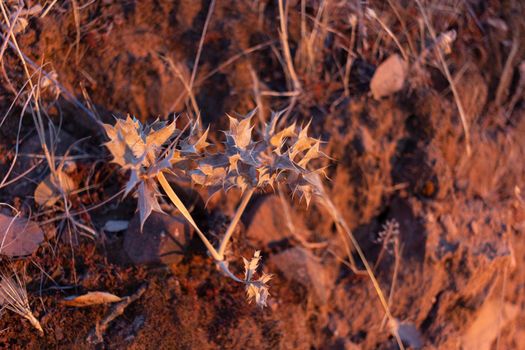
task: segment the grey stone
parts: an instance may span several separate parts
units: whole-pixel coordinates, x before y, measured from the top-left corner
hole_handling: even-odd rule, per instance
[[[280,270],[287,279],[292,282],[301,284],[314,294],[321,303],[325,304],[329,298],[333,281],[332,271],[323,265],[317,257],[307,250],[299,247],[295,247],[274,255],[272,255],[269,262],[273,268]]]
[[[269,247],[272,243],[276,243],[290,237],[296,235],[300,236],[305,240],[309,233],[302,221],[295,211],[288,203],[281,200],[278,195],[268,195],[259,198],[252,204],[243,219],[246,229],[246,238],[258,247]]]
[[[181,261],[193,235],[193,231],[191,227],[183,217],[153,212],[146,221],[142,233],[140,229],[140,219],[138,213],[133,217],[125,234],[123,246],[126,253],[133,264],[156,264],[163,263],[167,265],[177,264]]]

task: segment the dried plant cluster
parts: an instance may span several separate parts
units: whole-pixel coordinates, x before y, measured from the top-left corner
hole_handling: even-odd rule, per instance
[[[251,115],[239,121],[230,116],[230,129],[225,132],[224,152],[205,157],[197,162],[196,168],[190,172],[193,182],[200,185],[209,186],[221,185],[225,189],[236,187],[240,188],[243,192],[249,189],[270,187],[274,188],[275,184],[279,182],[289,185],[294,192],[299,192],[309,204],[313,191],[312,185],[308,180],[308,175],[323,169],[310,170],[309,165],[311,160],[324,156],[320,149],[320,140],[308,136],[308,124],[305,128],[298,127],[295,123],[280,130],[277,127],[281,114],[276,112],[265,127],[262,137],[258,140],[254,140],[251,122]]]
[[[40,323],[32,313],[29,303],[26,289],[24,284],[16,273],[11,276],[0,272],[0,304],[2,309],[7,309],[12,311],[27,319],[39,332],[41,334],[43,334],[43,330]]]
[[[297,194],[309,204],[316,189],[313,177],[323,172],[323,168],[312,168],[312,160],[326,156],[320,150],[321,141],[308,135],[309,124],[302,128],[295,123],[280,128],[281,113],[274,113],[262,132],[255,132],[252,122],[253,112],[239,120],[229,116],[230,125],[229,130],[225,131],[225,141],[221,144],[211,144],[207,142],[208,129],[200,135],[198,124],[192,124],[189,128],[182,130],[176,128],[176,120],[169,123],[157,121],[150,125],[143,126],[136,118],[117,119],[115,126],[103,125],[110,141],[105,144],[113,155],[113,160],[124,170],[129,171],[129,178],[125,187],[125,195],[133,192],[138,198],[138,208],[142,226],[152,211],[162,212],[159,202],[159,183],[172,202],[195,229],[197,233],[222,271],[233,280],[245,284],[249,300],[255,300],[258,305],[264,306],[269,295],[267,283],[272,276],[263,273],[259,279],[254,279],[254,275],[259,265],[261,257],[258,251],[250,261],[245,259],[245,279],[237,278],[228,268],[224,254],[231,235],[252,195],[257,189],[274,188],[279,183],[287,184],[291,189],[293,194]],[[214,191],[238,188],[243,195],[239,207],[217,249],[211,244],[166,179],[163,173],[168,173]]]
[[[201,153],[208,144],[205,140],[208,133],[204,133],[200,139],[191,144],[196,128],[192,128],[187,137],[182,139],[182,131],[175,128],[175,121],[168,123],[157,121],[150,125],[144,126],[137,120],[128,116],[125,120],[117,119],[115,127],[104,123],[105,130],[110,141],[105,144],[113,155],[113,161],[125,170],[129,170],[129,177],[125,189],[125,196],[134,190],[139,198],[138,206],[142,226],[152,211],[162,212],[158,202],[159,191],[155,179],[160,172],[170,170],[176,173],[185,172],[191,161]],[[177,137],[176,142],[166,145],[170,139]]]

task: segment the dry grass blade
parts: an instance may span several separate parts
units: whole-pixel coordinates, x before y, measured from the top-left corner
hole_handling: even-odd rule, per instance
[[[299,92],[302,91],[302,86],[300,82],[294,67],[293,60],[290,49],[288,41],[287,11],[288,2],[286,2],[286,10],[283,4],[283,0],[279,0],[278,4],[279,9],[280,27],[280,39],[288,73],[292,81],[295,92]],[[297,96],[295,94],[291,99],[289,106],[286,113],[285,119],[292,110],[297,100]]]
[[[1,281],[0,282],[0,302],[2,307],[10,310],[27,319],[39,332],[42,336],[44,333],[40,323],[32,313],[29,303],[25,286],[16,273],[12,277],[5,274],[0,274]]]
[[[409,57],[405,50],[396,36],[390,29],[384,21],[382,21],[373,9],[369,8],[366,9],[366,14],[371,18],[377,21],[385,31],[392,39],[395,43],[400,51],[401,55],[402,55],[404,60],[408,62],[409,58]]]
[[[212,0],[209,6],[207,15],[202,32],[196,56],[191,75],[189,84],[189,88],[190,96],[193,94],[192,91],[194,85],[198,67],[206,35],[213,11],[215,7],[215,0]],[[199,122],[198,125],[202,127],[200,112],[197,111],[197,117]],[[194,108],[198,109],[195,102]]]
[[[460,97],[453,79],[447,65],[441,49],[438,47],[436,47],[436,51],[443,70],[448,81],[455,99],[458,110],[464,131],[465,135],[466,149],[467,155],[470,156],[472,152],[471,149],[471,144],[469,127],[465,112]],[[424,21],[434,42],[437,42],[437,36],[429,20],[425,10],[420,0],[415,0],[418,6],[422,15]]]

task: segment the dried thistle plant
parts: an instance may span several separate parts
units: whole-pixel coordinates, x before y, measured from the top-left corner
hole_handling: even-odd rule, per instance
[[[12,311],[25,318],[31,323],[31,325],[37,329],[42,336],[44,332],[39,322],[31,311],[25,286],[17,274],[15,272],[12,276],[2,273],[0,276],[0,303],[2,307]]]
[[[186,156],[200,151],[208,145],[205,141],[206,135],[192,143],[195,127],[191,129],[190,135],[185,139],[180,140],[181,130],[176,130],[175,121],[168,123],[157,121],[150,125],[144,126],[136,119],[129,116],[125,119],[117,119],[115,127],[104,123],[105,130],[110,141],[105,144],[113,156],[113,161],[125,170],[129,170],[129,178],[125,187],[125,196],[134,190],[138,198],[138,209],[140,214],[141,228],[152,211],[162,212],[157,198],[160,194],[155,179],[162,171],[170,169],[175,165],[184,166],[183,161],[188,160]],[[176,150],[175,145],[165,148],[163,147],[171,138],[177,136],[180,148]]]
[[[253,189],[269,187],[274,188],[277,182],[286,183],[295,193],[299,192],[309,205],[313,191],[313,186],[309,181],[307,175],[313,172],[322,172],[323,169],[309,169],[310,162],[314,159],[326,157],[320,150],[321,141],[308,136],[309,124],[302,128],[294,123],[279,130],[277,126],[283,113],[274,113],[269,123],[266,124],[265,129],[258,139],[254,137],[252,121],[254,111],[240,121],[229,116],[230,124],[230,129],[225,132],[224,152],[205,157],[198,162],[195,170],[191,171],[191,176],[194,183],[206,186],[222,185],[226,190],[233,187],[237,187],[243,192]]]
[[[252,119],[254,112],[240,120],[230,117],[230,128],[225,133],[226,139],[223,145],[224,151],[211,154],[205,151],[210,144],[206,141],[208,132],[197,135],[198,128],[193,125],[187,135],[183,137],[184,131],[176,129],[175,122],[168,124],[158,121],[149,126],[143,126],[135,117],[117,121],[115,126],[103,125],[110,140],[106,145],[114,157],[113,161],[126,170],[130,170],[130,176],[126,186],[125,195],[137,187],[138,205],[142,226],[152,211],[161,211],[157,198],[160,194],[157,185],[157,181],[172,202],[193,227],[222,272],[232,279],[245,285],[249,300],[254,300],[260,306],[265,306],[268,295],[268,282],[272,276],[263,273],[259,279],[252,279],[261,259],[259,250],[250,261],[245,260],[245,279],[238,278],[229,269],[224,257],[229,240],[255,190],[274,186],[278,183],[288,183],[294,194],[298,193],[309,203],[316,188],[311,181],[312,175],[322,173],[323,169],[309,169],[311,160],[325,156],[320,150],[320,140],[308,136],[308,127],[298,127],[295,123],[278,129],[281,113],[275,113],[259,137],[254,137]],[[164,172],[169,172],[192,180],[194,184],[206,187],[223,189],[238,188],[243,193],[241,201],[217,250],[210,242],[194,220],[189,211],[164,176]],[[177,138],[167,146],[168,141],[173,137]]]

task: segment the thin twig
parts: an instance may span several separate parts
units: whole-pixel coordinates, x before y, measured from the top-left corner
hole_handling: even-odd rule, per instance
[[[293,60],[290,49],[288,41],[287,16],[287,12],[284,7],[283,0],[279,0],[278,4],[279,6],[280,28],[280,39],[288,73],[292,81],[293,86],[294,90],[299,92],[302,91],[302,86],[300,82],[296,72],[293,64]],[[292,96],[290,102],[289,106],[284,117],[282,118],[287,119],[297,101],[298,96]],[[286,9],[287,11],[288,2],[286,2]]]
[[[294,89],[301,90],[301,84],[299,80],[294,67],[288,40],[287,18],[283,4],[283,0],[279,0],[279,6],[280,28],[280,35],[281,43],[285,59],[287,66],[288,72],[292,80]]]
[[[190,99],[196,118],[200,113],[198,105],[194,94],[192,90],[191,82],[188,82],[181,71],[179,67],[175,64],[171,58],[163,56],[160,57],[165,60],[169,65],[174,72],[177,77],[182,83]],[[171,106],[170,110],[174,110],[180,100],[178,100]]]
[[[496,106],[501,106],[505,98],[508,94],[508,90],[510,85],[512,81],[512,77],[514,68],[514,62],[519,50],[520,46],[520,37],[518,33],[513,39],[512,46],[503,70],[501,76],[496,92],[495,98],[495,102],[494,102]]]
[[[76,32],[76,36],[74,46],[75,44],[75,64],[78,66],[80,58],[80,39],[81,35],[80,28],[80,17],[78,5],[76,0],[71,0],[72,6],[72,10],[75,24]]]
[[[143,295],[147,288],[147,284],[142,284],[136,292],[129,296],[122,298],[122,300],[111,307],[111,308],[104,318],[96,324],[95,328],[90,332],[87,338],[88,342],[96,344],[103,342],[103,336],[105,332],[109,326],[111,322],[124,313],[125,309],[132,303],[138,299]]]

